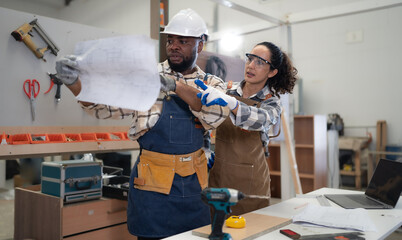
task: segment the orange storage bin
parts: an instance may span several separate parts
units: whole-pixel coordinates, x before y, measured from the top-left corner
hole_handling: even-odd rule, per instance
[[[36,144],[49,143],[49,139],[47,134],[32,134],[28,135],[30,136],[30,143],[32,144]]]
[[[66,142],[66,138],[64,134],[48,134],[49,142],[52,143],[64,143]]]
[[[110,133],[110,136],[111,140],[119,141],[124,140],[125,140],[124,137],[123,133],[119,132],[114,132]]]
[[[96,135],[96,140],[99,141],[110,141],[111,139],[110,134],[108,133],[98,133],[94,134]]]
[[[30,144],[30,138],[29,134],[16,134],[11,136],[11,144]]]
[[[95,133],[81,133],[80,136],[81,136],[81,140],[84,141],[96,141],[97,139]]]
[[[123,140],[130,140],[127,135],[127,132],[122,132],[123,138]]]
[[[11,144],[11,136],[7,134],[6,136],[5,132],[3,132],[3,133],[0,140],[1,142],[0,141],[1,146],[3,144]]]
[[[66,142],[81,142],[82,140],[81,136],[80,134],[70,133],[66,133],[65,135],[64,133],[66,140]]]

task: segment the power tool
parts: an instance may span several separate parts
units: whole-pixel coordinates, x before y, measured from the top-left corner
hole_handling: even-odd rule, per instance
[[[36,57],[45,61],[46,62],[47,61],[43,58],[45,51],[50,50],[56,57],[59,50],[59,49],[54,43],[47,35],[38,22],[37,19],[35,19],[29,23],[30,24],[26,23],[21,26],[11,33],[11,34],[15,39],[17,41],[23,41],[28,48],[34,53]],[[47,45],[46,47],[42,48],[37,48],[37,47],[33,41],[32,42],[31,36],[33,36],[32,31],[33,30],[35,30]]]
[[[205,188],[201,193],[201,199],[207,204],[211,206],[214,210],[214,214],[211,226],[212,230],[211,234],[209,236],[209,240],[231,240],[232,238],[229,233],[223,233],[222,228],[227,214],[231,213],[230,207],[236,204],[236,203],[247,196],[242,193],[234,189],[226,188]]]

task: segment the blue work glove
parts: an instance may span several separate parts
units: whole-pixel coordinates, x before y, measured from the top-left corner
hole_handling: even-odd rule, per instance
[[[201,103],[204,105],[209,106],[214,105],[227,106],[232,110],[234,110],[238,105],[238,101],[237,99],[226,94],[214,88],[206,86],[201,80],[197,79],[195,82],[203,91],[199,93],[197,93],[197,97],[201,99]]]
[[[75,83],[78,79],[79,74],[80,72],[78,68],[78,63],[79,57],[74,55],[69,55],[62,57],[60,60],[56,61],[56,77],[62,81],[65,85],[71,85]]]
[[[176,81],[173,79],[160,75],[161,91],[167,92],[171,91],[175,91],[176,89]]]
[[[208,169],[211,169],[212,168],[214,164],[215,156],[214,152],[211,152],[209,157],[208,160],[207,165]]]

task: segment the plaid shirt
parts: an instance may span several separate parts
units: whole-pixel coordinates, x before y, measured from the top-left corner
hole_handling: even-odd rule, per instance
[[[282,111],[282,106],[278,97],[273,96],[267,99],[266,100],[266,96],[270,93],[268,86],[264,86],[264,88],[249,98],[250,99],[259,102],[261,102],[261,106],[258,108],[254,106],[250,106],[246,104],[239,101],[239,108],[236,116],[230,111],[230,119],[234,125],[246,130],[253,131],[261,131],[261,138],[264,148],[266,157],[270,156],[268,150],[269,137],[268,132],[271,127],[276,124],[280,121],[280,115]],[[242,87],[245,83],[243,79],[243,81],[239,83],[234,82],[232,88],[227,91],[228,94],[237,96],[241,97],[243,94]]]
[[[166,94],[161,92],[158,97],[154,105],[149,110],[144,112],[118,108],[101,104],[93,104],[86,107],[81,105],[84,111],[100,119],[123,119],[127,117],[132,117],[132,122],[128,133],[129,139],[136,140],[142,136],[156,124],[161,114],[163,105],[163,100]],[[224,92],[225,86],[223,80],[213,75],[208,75],[207,79],[203,78],[207,75],[196,65],[196,72],[184,76],[180,73],[172,71],[167,61],[158,64],[158,70],[160,74],[174,79],[190,86],[200,89],[194,82],[194,80],[198,79],[206,81],[206,85],[208,85],[218,89]],[[203,106],[200,112],[194,111],[190,108],[195,117],[199,119],[205,130],[215,129],[218,126],[225,120],[229,113],[228,108],[219,106],[211,106],[209,107]],[[209,131],[205,131],[204,147],[208,147],[210,143],[209,136],[210,138]]]

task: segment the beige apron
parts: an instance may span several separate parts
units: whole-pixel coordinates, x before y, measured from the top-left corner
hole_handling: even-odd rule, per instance
[[[224,188],[232,188],[240,191],[248,195],[257,195],[270,196],[270,179],[269,170],[263,147],[261,140],[261,136],[259,131],[247,131],[233,125],[229,117],[217,128],[216,134],[215,153],[215,163],[209,174],[209,187]],[[239,215],[265,207],[269,205],[269,199],[243,199],[235,205],[231,207],[232,211],[232,215]],[[253,105],[259,107],[261,104],[253,100],[237,97],[235,98],[249,105]]]

